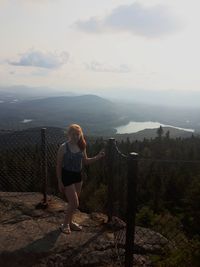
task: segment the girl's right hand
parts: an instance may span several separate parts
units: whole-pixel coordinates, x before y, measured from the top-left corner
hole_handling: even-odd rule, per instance
[[[59,191],[62,193],[64,193],[64,186],[61,180],[60,182],[59,180],[58,185]]]
[[[99,155],[97,155],[99,159],[100,159],[105,156],[105,149],[101,149],[101,151],[97,154]]]

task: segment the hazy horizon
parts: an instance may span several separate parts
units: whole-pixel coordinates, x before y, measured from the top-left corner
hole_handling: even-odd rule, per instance
[[[37,97],[42,96],[46,97],[59,96],[65,95],[72,96],[87,94],[92,94],[117,102],[125,102],[142,103],[152,105],[163,105],[168,106],[179,107],[200,108],[200,92],[196,91],[191,92],[191,91],[166,90],[162,91],[157,90],[133,89],[128,89],[110,88],[106,91],[99,89],[95,91],[87,89],[84,90],[76,89],[53,88],[40,86],[41,87],[35,87],[22,85],[10,86],[4,86],[0,85],[0,93],[4,91],[23,94]],[[1,102],[1,95],[0,100]]]

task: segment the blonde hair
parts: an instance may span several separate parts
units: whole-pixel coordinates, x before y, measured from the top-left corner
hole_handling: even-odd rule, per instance
[[[75,132],[81,134],[81,136],[77,144],[81,151],[83,151],[86,147],[86,143],[83,133],[83,131],[80,125],[76,124],[70,124],[67,129],[67,135],[70,135],[71,132]]]

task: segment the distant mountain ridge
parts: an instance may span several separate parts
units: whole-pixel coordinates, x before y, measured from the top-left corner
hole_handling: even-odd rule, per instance
[[[4,101],[7,102],[12,101],[15,99],[17,99],[19,101],[27,100],[44,98],[49,97],[54,97],[59,95],[68,96],[74,96],[78,95],[76,93],[64,90],[60,90],[60,91],[50,88],[46,87],[34,87],[19,85],[17,86],[0,86],[0,101]]]
[[[0,128],[8,128],[8,120],[13,129],[18,127],[25,128],[41,126],[47,126],[64,127],[70,123],[78,123],[82,125],[86,132],[98,133],[109,132],[114,132],[113,125],[120,125],[121,121],[120,111],[114,103],[108,100],[95,95],[83,95],[79,96],[64,96],[50,97],[41,99],[37,99],[13,103],[8,105],[1,103],[0,108]],[[26,124],[21,124],[24,119],[32,120]],[[122,123],[126,122],[123,118]]]
[[[100,135],[115,134],[116,132],[116,127],[127,124],[131,121],[142,122],[148,121],[159,122],[163,124],[176,126],[178,127],[195,129],[195,131],[200,132],[200,109],[196,109],[170,108],[168,107],[147,105],[139,103],[123,102],[115,102],[93,94],[83,94],[85,95],[55,96],[42,97],[35,99],[21,99],[20,101],[0,102],[0,129],[24,129],[32,127],[41,127],[45,126],[50,127],[58,127],[62,128],[71,123],[76,123],[81,124],[84,130],[88,134]]]

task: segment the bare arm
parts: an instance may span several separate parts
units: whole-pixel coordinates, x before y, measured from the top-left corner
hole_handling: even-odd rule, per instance
[[[61,182],[62,172],[62,165],[64,153],[64,145],[61,145],[58,150],[57,155],[57,160],[56,169],[56,173],[58,181],[59,182]]]
[[[89,158],[88,158],[87,154],[86,149],[82,152],[84,152],[83,163],[86,165],[88,165],[94,162],[99,160],[100,159],[105,156],[105,154],[103,150],[99,152],[96,156]]]

